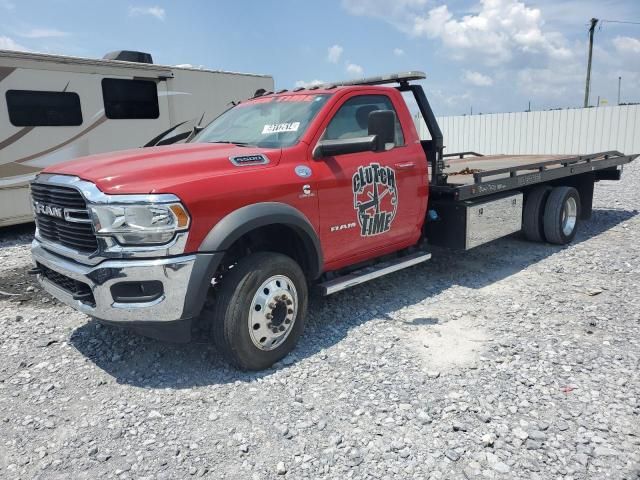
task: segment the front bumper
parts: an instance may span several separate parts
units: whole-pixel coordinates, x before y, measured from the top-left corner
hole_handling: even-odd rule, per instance
[[[188,291],[200,282],[200,278],[195,282],[191,274],[203,271],[203,267],[196,267],[199,255],[185,255],[174,257],[155,259],[107,260],[95,266],[86,265],[61,257],[46,250],[37,239],[32,242],[32,257],[37,268],[43,266],[64,277],[53,276],[53,278],[68,278],[61,282],[57,282],[40,273],[38,279],[44,289],[60,301],[88,315],[108,322],[133,324],[167,322],[189,319],[199,310],[189,300],[192,296]],[[141,282],[144,281],[160,281],[163,286],[163,292],[160,297],[148,302],[134,303],[121,303],[114,301],[111,288],[114,284],[122,282]],[[90,300],[80,299],[63,286],[68,283],[67,279],[75,280],[85,285],[91,293]]]

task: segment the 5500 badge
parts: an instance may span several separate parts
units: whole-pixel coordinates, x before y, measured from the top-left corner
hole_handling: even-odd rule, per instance
[[[395,171],[391,168],[375,163],[365,166],[360,166],[352,178],[352,188],[354,199],[354,207],[356,211],[361,236],[366,237],[378,235],[389,231],[397,212],[398,204],[398,195]]]

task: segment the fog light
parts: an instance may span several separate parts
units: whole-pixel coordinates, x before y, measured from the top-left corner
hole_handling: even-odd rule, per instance
[[[138,282],[120,282],[111,286],[111,292],[114,302],[119,303],[147,303],[159,299],[163,294],[163,284],[159,281],[140,281]]]

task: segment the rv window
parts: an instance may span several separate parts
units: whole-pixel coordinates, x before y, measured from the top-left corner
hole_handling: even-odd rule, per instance
[[[82,115],[79,97],[77,93],[69,92],[36,91],[22,90],[9,90],[5,93],[9,117],[12,125],[19,127],[50,126],[77,126],[82,124]]]
[[[102,82],[103,97],[106,117],[110,119],[155,119],[159,117],[159,107],[156,83],[152,81],[140,80],[134,80],[114,79],[104,78]]]

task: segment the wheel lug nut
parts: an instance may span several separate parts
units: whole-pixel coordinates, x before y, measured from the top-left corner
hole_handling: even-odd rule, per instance
[[[277,328],[273,328],[272,331],[274,333],[278,333],[278,329]]]
[[[269,303],[268,306],[271,310],[272,309],[276,308],[276,304],[272,302],[273,303]]]
[[[267,328],[271,328],[272,327],[272,323],[270,322],[267,324]]]
[[[281,332],[285,330],[285,327],[283,326],[282,325],[279,329]]]
[[[288,310],[288,314],[293,314],[293,309],[288,309],[287,312]]]
[[[286,304],[289,306],[292,305],[293,302],[290,300],[286,300]]]
[[[269,313],[265,315],[265,318],[269,319],[270,321],[273,317],[274,316],[270,313]]]

